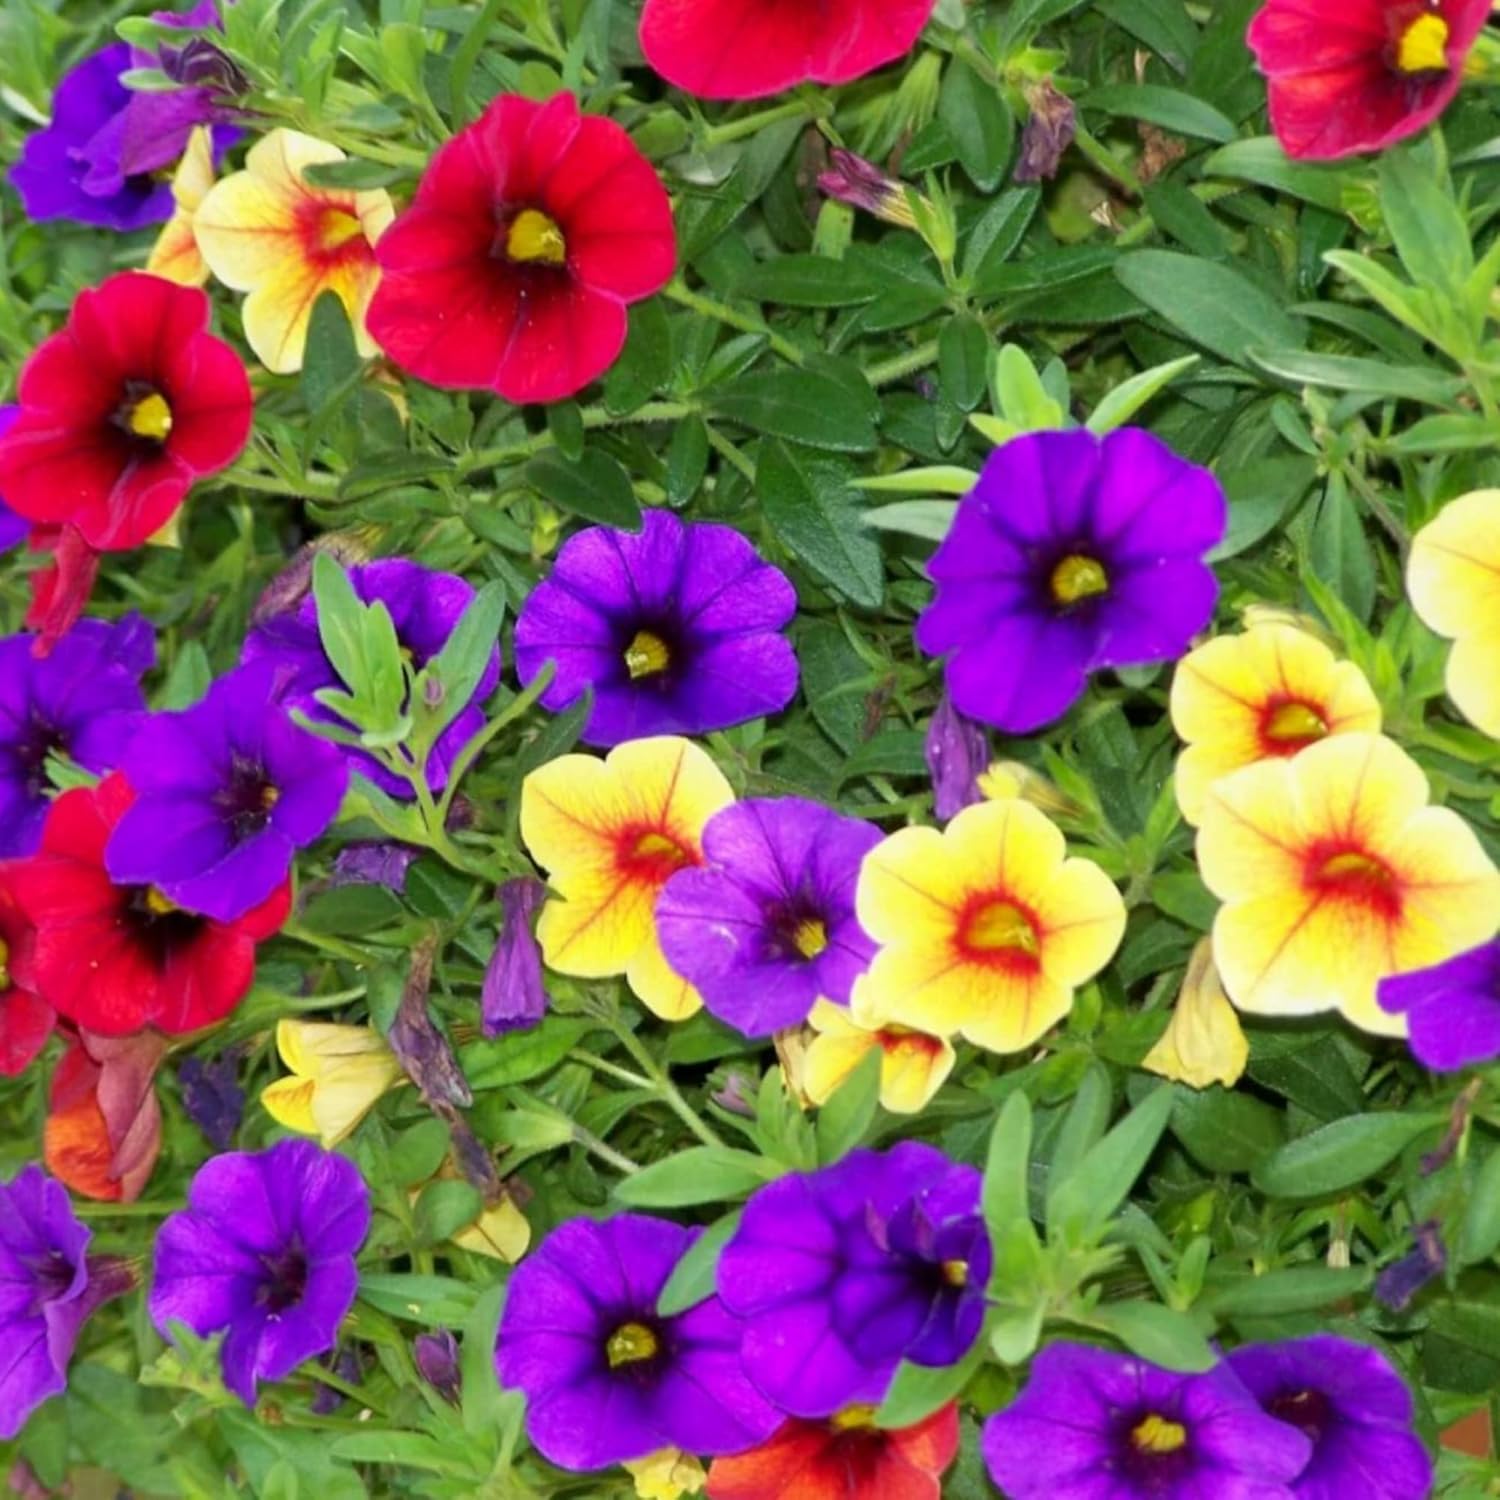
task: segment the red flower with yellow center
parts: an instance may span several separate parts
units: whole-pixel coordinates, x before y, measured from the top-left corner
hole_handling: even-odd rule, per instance
[[[16,980],[16,969],[24,969],[32,932],[7,879],[0,879],[0,1076],[15,1076],[22,1072],[44,1047],[54,1027],[55,1014],[51,1007]]]

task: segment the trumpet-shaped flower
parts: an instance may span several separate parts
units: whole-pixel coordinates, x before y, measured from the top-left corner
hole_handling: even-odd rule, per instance
[[[1228,999],[1213,962],[1211,939],[1203,939],[1195,948],[1167,1030],[1142,1061],[1142,1068],[1201,1090],[1215,1083],[1231,1088],[1245,1070],[1250,1050],[1236,1012]]]
[[[184,286],[202,286],[209,278],[210,272],[198,246],[195,233],[195,215],[214,184],[215,172],[211,140],[208,130],[201,126],[194,129],[172,179],[173,214],[162,230],[148,258],[145,269],[150,273]]]
[[[1410,1048],[1419,1061],[1434,1071],[1454,1071],[1500,1058],[1500,939],[1496,939],[1430,968],[1382,980],[1377,993],[1382,1009],[1407,1016]]]
[[[653,907],[663,886],[676,871],[703,863],[702,834],[709,817],[735,800],[730,786],[706,752],[685,739],[658,736],[619,745],[602,760],[588,755],[565,755],[533,771],[522,785],[520,821],[522,837],[533,858],[547,871],[554,895],[539,918],[537,934],[546,964],[559,972],[592,979],[623,974],[635,993],[658,1017],[682,1020],[702,1007],[701,996],[668,965],[657,934]]]
[[[1227,993],[1241,1010],[1258,1014],[1303,1015],[1336,1009],[1355,1025],[1379,1035],[1406,1035],[1406,1017],[1389,1014],[1377,1005],[1376,984],[1386,976],[1432,965],[1489,939],[1500,926],[1500,875],[1471,829],[1452,810],[1428,806],[1428,785],[1420,768],[1393,741],[1371,734],[1344,734],[1320,741],[1292,759],[1259,762],[1217,782],[1208,794],[1196,845],[1204,883],[1224,902],[1213,927],[1214,957]]]
[[[865,858],[857,895],[857,911],[864,929],[881,945],[861,985],[889,1021],[945,1036],[958,1032],[976,1044],[998,1052],[1013,1052],[1028,1046],[1070,1011],[1074,990],[1102,969],[1119,945],[1125,926],[1125,907],[1118,891],[1100,868],[1086,859],[1067,857],[1062,833],[1038,808],[1018,800],[980,803],[962,810],[943,831],[914,827],[894,833]]]
[[[1338,659],[1323,642],[1286,624],[1257,625],[1240,635],[1217,637],[1190,653],[1179,665],[1171,689],[1171,713],[1175,729],[1188,744],[1177,761],[1174,789],[1185,820],[1197,825],[1209,787],[1219,778],[1263,759],[1288,757],[1330,735],[1352,732],[1380,732],[1381,706],[1358,666]]]
[[[807,1050],[801,1082],[808,1096],[816,1105],[825,1103],[872,1049],[881,1052],[880,1102],[889,1113],[916,1114],[928,1104],[952,1072],[956,1052],[946,1038],[889,1021],[887,1004],[875,1000],[864,980],[856,981],[848,1008],[820,1000],[807,1020],[817,1034]]]
[[[1491,738],[1500,739],[1500,584],[1500,490],[1475,491],[1450,503],[1413,538],[1407,572],[1407,588],[1414,609],[1431,630],[1455,642],[1447,664],[1446,685],[1450,698],[1468,720]]]
[[[324,1148],[331,1148],[347,1137],[384,1094],[404,1081],[404,1072],[391,1049],[380,1035],[369,1027],[312,1022],[283,1017],[276,1026],[277,1050],[291,1075],[269,1084],[261,1093],[261,1103],[274,1120],[289,1129],[318,1137]]]
[[[383,189],[363,191],[315,186],[305,177],[308,167],[345,161],[345,154],[336,147],[295,131],[278,127],[261,139],[248,151],[244,170],[223,179],[205,197],[193,217],[193,233],[204,260],[218,281],[248,294],[243,309],[244,335],[260,361],[275,374],[300,370],[313,306],[322,292],[333,291],[345,308],[360,352],[369,357],[378,351],[365,326],[365,314],[380,277],[373,246],[394,218],[393,202]]]

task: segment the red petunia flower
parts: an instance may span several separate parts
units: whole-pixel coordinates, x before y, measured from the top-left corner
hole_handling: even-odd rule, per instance
[[[31,938],[31,930],[7,880],[0,878],[0,1076],[16,1076],[24,1070],[43,1048],[54,1027],[55,1015],[53,1009],[16,979],[16,968],[25,966]]]
[[[124,777],[116,772],[94,787],[69,790],[56,799],[48,814],[38,853],[2,868],[35,935],[16,976],[77,1026],[107,1037],[126,1036],[149,1026],[169,1034],[192,1032],[226,1017],[249,989],[255,968],[255,944],[279,930],[290,909],[290,882],[235,922],[223,923],[179,910],[152,887],[114,884],[104,868],[104,850],[108,837],[136,796]]]
[[[626,306],[658,291],[674,273],[676,249],[670,202],[656,173],[615,121],[580,114],[576,99],[565,92],[542,104],[505,94],[434,155],[411,205],[380,238],[374,250],[383,275],[365,319],[370,334],[396,364],[429,384],[452,389],[489,389],[516,404],[566,399],[603,373],[617,359],[627,332]]]
[[[730,0],[647,0],[640,24],[640,45],[652,69],[686,92],[710,99],[748,99],[776,93],[806,81],[832,85],[847,83],[907,54],[934,10],[934,0]]]
[[[1269,0],[1252,21],[1246,38],[1268,83],[1270,119],[1275,134],[1291,158],[1331,159],[1384,148],[1421,130],[1444,110],[1459,90],[1464,62],[1490,11],[1490,0],[1338,0]]]
[[[940,1500],[942,1474],[955,1458],[959,1443],[958,1407],[950,1404],[919,1423],[905,1429],[885,1430],[873,1426],[873,1407],[855,1406],[824,1422],[788,1421],[765,1443],[749,1452],[713,1460],[707,1487],[708,1500],[764,1500],[772,1495],[794,1500]]]

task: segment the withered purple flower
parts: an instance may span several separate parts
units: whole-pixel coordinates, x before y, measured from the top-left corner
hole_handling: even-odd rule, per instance
[[[497,892],[501,910],[501,925],[496,947],[486,967],[481,992],[482,1033],[489,1038],[536,1025],[546,1014],[547,1000],[543,978],[540,948],[535,935],[535,917],[546,897],[546,885],[532,877],[522,877],[505,882]]]

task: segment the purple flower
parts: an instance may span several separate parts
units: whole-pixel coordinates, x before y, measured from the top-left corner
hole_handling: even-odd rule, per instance
[[[485,969],[480,998],[483,1035],[489,1038],[534,1026],[545,1016],[547,1005],[539,947],[534,930],[534,917],[545,899],[546,885],[532,877],[521,877],[504,882],[497,892],[501,910],[501,926],[494,951]]]
[[[928,565],[938,591],[917,624],[917,643],[928,654],[947,654],[946,682],[958,711],[1009,732],[1028,733],[1062,715],[1084,690],[1087,674],[1099,668],[1143,664],[1178,657],[1212,617],[1218,584],[1202,557],[1223,535],[1227,514],[1223,492],[1210,472],[1186,462],[1146,431],[1124,427],[1101,439],[1084,430],[1034,433],[1015,438],[992,454],[974,488],[961,501],[951,530]]]
[[[1072,1343],[1056,1343],[1038,1353],[1020,1397],[990,1419],[983,1431],[982,1452],[992,1478],[1011,1500],[1273,1500],[1291,1500],[1293,1482],[1306,1464],[1312,1445],[1296,1428],[1267,1416],[1223,1364],[1205,1375],[1176,1374],[1128,1355]]]
[[[874,955],[875,945],[859,925],[853,906],[862,857],[882,840],[878,828],[800,798],[748,799],[717,812],[706,824],[701,840],[706,864],[674,873],[656,899],[656,931],[670,966],[699,989],[709,1012],[747,1036],[763,1036],[802,1023],[819,997],[846,1005],[852,985]]]
[[[746,537],[724,525],[684,522],[666,510],[649,510],[638,535],[598,526],[575,535],[561,548],[550,577],[534,589],[523,606],[515,630],[516,667],[523,683],[530,683],[550,658],[557,672],[539,701],[552,711],[566,709],[592,687],[596,700],[582,739],[603,747],[657,734],[698,734],[735,725],[783,709],[796,691],[798,676],[795,654],[781,631],[795,613],[795,590],[783,573],[763,561]]]
[[[421,1375],[443,1398],[453,1404],[457,1404],[461,1395],[461,1377],[459,1363],[459,1346],[452,1332],[445,1328],[435,1332],[418,1335],[414,1341],[414,1360]]]
[[[665,1318],[656,1311],[659,1294],[684,1253],[700,1233],[658,1218],[626,1213],[604,1222],[576,1219],[557,1227],[512,1275],[498,1335],[495,1365],[503,1385],[526,1393],[527,1430],[533,1444],[550,1462],[571,1470],[596,1470],[673,1446],[701,1455],[740,1452],[769,1436],[782,1419],[749,1382],[739,1359],[743,1327],[714,1296],[679,1314]]]
[[[924,753],[934,790],[934,812],[938,818],[948,820],[964,809],[983,800],[978,780],[991,763],[988,738],[982,726],[960,714],[945,690],[931,719],[924,746]]]
[[[906,186],[883,171],[878,165],[847,150],[836,147],[830,150],[830,168],[818,175],[817,186],[821,192],[833,199],[863,210],[884,221],[909,229],[916,229],[916,220]]]
[[[98,1306],[134,1285],[128,1267],[117,1258],[86,1255],[92,1232],[76,1218],[64,1187],[30,1164],[8,1183],[0,1183],[0,1339],[5,1349],[0,1364],[0,1441],[14,1438],[38,1405],[65,1389],[68,1366],[81,1326]]]
[[[1434,1071],[1454,1071],[1500,1058],[1500,937],[1435,966],[1381,980],[1376,996],[1383,1011],[1407,1015],[1410,1047],[1415,1058]]]
[[[87,619],[74,626],[45,658],[33,655],[36,637],[26,634],[0,638],[0,858],[33,853],[50,803],[46,765],[49,754],[65,755],[89,771],[102,772],[113,767],[146,707],[138,679],[154,663],[155,649],[151,626],[133,613],[116,624]]]
[[[1327,1333],[1278,1343],[1245,1346],[1228,1355],[1227,1364],[1269,1415],[1301,1431],[1312,1443],[1312,1456],[1289,1488],[1298,1500],[1425,1500],[1433,1483],[1433,1464],[1425,1448],[1413,1431],[1413,1401],[1404,1382],[1381,1350]]]
[[[472,586],[456,575],[435,571],[404,559],[388,559],[350,568],[347,572],[356,594],[365,605],[381,601],[389,611],[399,643],[415,670],[420,670],[441,652],[476,593]],[[316,598],[309,591],[293,609],[259,619],[245,641],[242,662],[272,661],[281,675],[285,703],[317,722],[337,724],[340,716],[316,701],[318,691],[343,685],[319,638]],[[484,725],[482,706],[499,681],[500,660],[497,646],[469,703],[440,735],[427,761],[427,781],[435,792],[445,787],[450,766],[461,747]],[[344,748],[352,769],[395,797],[412,798],[411,785],[382,767],[362,750]]]
[[[1043,80],[1025,89],[1029,113],[1022,135],[1019,157],[1013,173],[1013,180],[1018,183],[1033,183],[1055,177],[1063,154],[1071,146],[1076,134],[1076,111],[1071,99],[1059,92],[1049,80]]]
[[[227,923],[262,903],[287,879],[297,850],[315,842],[336,817],[348,783],[348,768],[340,749],[297,726],[278,704],[276,674],[268,665],[240,669],[215,682],[202,702],[181,712],[154,714],[134,735],[119,765],[138,795],[111,835],[105,851],[106,869],[117,884],[154,886],[180,907]]]
[[[334,860],[329,883],[330,888],[361,884],[383,885],[397,894],[403,893],[408,868],[422,854],[420,848],[395,842],[366,841],[351,843],[340,849]]]
[[[177,1072],[185,1111],[216,1151],[226,1151],[231,1146],[243,1116],[245,1094],[239,1083],[239,1069],[243,1059],[243,1051],[236,1046],[209,1063],[196,1056],[186,1056]]]
[[[746,1205],[740,1225],[720,1257],[717,1288],[726,1306],[746,1321],[743,1360],[752,1380],[784,1413],[807,1418],[827,1417],[846,1405],[880,1402],[902,1358],[935,1367],[955,1363],[980,1333],[992,1255],[979,1213],[980,1174],[924,1144],[905,1142],[886,1154],[861,1149],[819,1172],[787,1176],[755,1192]]]
[[[226,1387],[253,1407],[259,1380],[280,1380],[300,1364],[334,1347],[340,1322],[354,1301],[358,1279],[354,1257],[371,1224],[369,1191],[354,1164],[306,1140],[285,1140],[260,1153],[230,1153],[213,1158],[198,1171],[189,1189],[187,1209],[167,1217],[158,1234],[149,1310],[157,1330],[170,1339],[170,1323],[178,1320],[202,1338],[224,1330],[221,1363]]]
[[[31,523],[8,508],[0,497],[0,551],[8,550],[25,538],[30,528]],[[20,406],[12,404],[0,404],[0,437],[13,424],[20,412]]]
[[[1437,1220],[1429,1220],[1413,1227],[1414,1248],[1406,1255],[1386,1266],[1376,1279],[1374,1294],[1377,1301],[1397,1312],[1404,1312],[1421,1290],[1442,1274],[1447,1264],[1447,1252]]]

